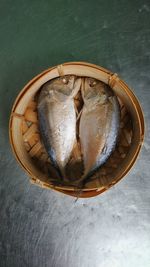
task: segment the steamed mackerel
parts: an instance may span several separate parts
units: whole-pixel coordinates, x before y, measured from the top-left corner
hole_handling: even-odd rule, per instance
[[[100,166],[104,164],[111,154],[115,147],[119,129],[120,116],[120,112],[119,105],[117,98],[112,91],[109,86],[100,81],[90,78],[85,78],[84,83],[82,89],[82,95],[84,102],[83,110],[81,115],[79,133],[80,131],[80,139],[83,158],[84,164],[84,174],[80,181],[87,180]]]
[[[74,145],[76,141],[76,115],[74,106],[74,102],[73,98],[76,95],[80,88],[81,83],[81,79],[74,76],[65,76],[63,77],[57,78],[50,81],[43,85],[38,99],[38,110],[39,124],[41,136],[46,149],[53,165],[55,167],[60,178],[66,180],[65,171],[65,167],[68,162]]]

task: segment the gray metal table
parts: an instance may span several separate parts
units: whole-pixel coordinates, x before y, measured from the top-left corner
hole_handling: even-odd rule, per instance
[[[61,1],[47,1],[0,0],[0,7],[0,112],[0,228],[0,267],[110,267],[150,267],[150,261],[150,166],[150,139],[149,135],[150,103],[150,12],[150,4],[148,0],[118,1]],[[30,184],[27,176],[16,162],[11,151],[8,138],[8,120],[12,104],[17,94],[27,81],[48,67],[67,61],[78,61],[76,60],[89,61],[105,67],[117,73],[130,85],[142,104],[147,127],[145,141],[142,151],[134,167],[126,177],[109,191],[97,197],[89,199],[80,199],[75,203],[74,198],[49,190],[45,190]]]

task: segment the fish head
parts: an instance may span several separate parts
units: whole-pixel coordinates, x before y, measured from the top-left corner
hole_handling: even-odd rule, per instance
[[[76,76],[72,75],[65,75],[67,76],[60,77],[56,79],[56,84],[55,82],[54,88],[56,88],[55,90],[57,94],[57,95],[62,94],[68,99],[73,98],[78,92],[80,88],[81,83],[81,79]]]
[[[107,102],[109,97],[110,97],[113,95],[112,90],[110,90],[109,86],[102,82],[93,78],[89,78],[89,77],[84,79],[84,84],[83,84],[81,92],[82,92],[82,95],[85,105],[87,104],[88,105],[103,104]]]
[[[38,103],[40,105],[44,104],[45,102],[49,103],[54,101],[55,95],[54,91],[51,86],[50,82],[45,83],[43,86],[42,86],[39,94]]]
[[[76,95],[80,88],[81,80],[75,76],[71,75],[67,75],[62,77],[56,78],[44,84],[43,89],[43,97],[46,97],[48,102],[58,101],[59,102],[64,102],[69,99],[74,97],[74,95]]]

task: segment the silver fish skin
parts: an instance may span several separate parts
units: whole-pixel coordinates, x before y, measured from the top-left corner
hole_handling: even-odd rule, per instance
[[[73,147],[76,142],[76,114],[74,106],[74,97],[80,89],[81,79],[74,76],[67,76],[63,77],[60,77],[52,80],[43,85],[40,94],[38,98],[38,114],[40,131],[43,142],[46,149],[53,165],[57,171],[60,178],[66,180],[65,167],[69,160]]]
[[[107,85],[100,81],[90,78],[84,78],[84,84],[82,87],[82,95],[84,102],[84,104],[80,120],[79,132],[80,136],[81,148],[83,157],[84,165],[84,173],[79,182],[86,181],[97,170],[104,164],[114,150],[118,136],[120,119],[120,110],[119,103],[111,88]]]

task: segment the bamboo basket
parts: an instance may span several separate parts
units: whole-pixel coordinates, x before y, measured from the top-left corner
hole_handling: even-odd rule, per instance
[[[50,161],[40,138],[37,114],[37,104],[36,97],[39,89],[47,81],[60,76],[69,75],[74,75],[82,77],[91,77],[110,85],[109,86],[113,89],[119,100],[121,112],[121,117],[119,137],[115,150],[107,161],[86,185],[78,197],[90,197],[98,195],[111,187],[127,174],[133,165],[139,153],[144,136],[144,120],[142,110],[136,97],[126,84],[115,74],[99,66],[83,62],[71,62],[50,68],[32,79],[22,90],[18,96],[13,106],[10,118],[9,129],[10,142],[14,153],[17,160],[28,174],[31,182],[45,188],[50,188],[72,196],[77,196],[76,188],[65,185],[54,185],[48,177],[47,170],[47,165],[50,165]],[[77,96],[75,100],[76,105],[80,105],[80,97]],[[52,167],[51,172],[52,177],[55,175]],[[76,148],[74,153],[77,153]]]

